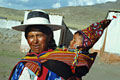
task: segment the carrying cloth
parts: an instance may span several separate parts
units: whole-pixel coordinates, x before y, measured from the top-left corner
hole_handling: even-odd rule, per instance
[[[65,49],[64,50],[59,48],[59,50],[57,47],[57,49],[51,52],[44,53],[44,55],[39,56],[39,60],[47,60],[46,62],[41,65],[43,65],[49,69],[65,79],[67,79],[72,76],[75,76],[80,78],[88,73],[96,57],[97,53],[94,53],[86,55],[85,56],[84,51],[83,54],[81,50],[78,54],[77,52],[78,56],[78,59],[76,60],[77,62],[75,66],[75,71],[73,72],[71,68],[73,65],[74,60],[75,62],[76,53],[74,51],[72,52]]]

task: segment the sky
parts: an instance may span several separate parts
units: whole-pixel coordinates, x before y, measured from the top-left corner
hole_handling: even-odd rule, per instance
[[[105,3],[111,1],[109,2],[114,2],[118,0],[0,0],[0,7],[4,7],[9,8],[22,10],[29,9],[50,9],[63,7],[70,6],[82,6],[91,5]]]

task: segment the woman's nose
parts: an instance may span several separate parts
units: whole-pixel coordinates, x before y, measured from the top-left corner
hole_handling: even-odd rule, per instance
[[[34,43],[38,43],[38,39],[35,35],[33,42],[34,40]]]

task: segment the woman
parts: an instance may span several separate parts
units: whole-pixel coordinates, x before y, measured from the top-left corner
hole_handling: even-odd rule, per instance
[[[61,26],[57,25],[53,25],[49,23],[49,18],[48,14],[43,11],[31,11],[33,12],[29,12],[28,15],[26,22],[22,25],[16,26],[12,28],[19,31],[23,31],[25,32],[25,36],[27,40],[30,47],[30,50],[25,57],[22,58],[15,66],[12,71],[10,77],[9,75],[9,80],[55,80],[72,79],[72,77],[71,77],[73,74],[69,65],[61,61],[52,59],[48,59],[47,57],[44,57],[50,53],[51,52],[52,54],[55,49],[56,51],[56,46],[55,42],[53,38],[53,32],[51,31],[61,28]],[[47,59],[42,59],[43,57]],[[54,58],[56,57],[51,57]]]
[[[13,27],[13,29],[15,29],[19,31],[23,31],[25,32],[25,36],[31,49],[28,54],[24,57],[23,57],[21,61],[19,61],[13,69],[9,78],[9,80],[65,80],[80,80],[82,76],[83,76],[88,72],[94,61],[96,54],[86,55],[83,55],[87,52],[88,54],[88,50],[87,47],[83,48],[83,47],[85,47],[80,45],[84,43],[84,39],[86,43],[86,41],[84,37],[80,37],[80,39],[83,42],[77,43],[71,41],[70,46],[71,49],[61,48],[56,48],[55,42],[53,38],[53,33],[52,31],[60,28],[61,26],[49,24],[49,19],[48,14],[42,11],[33,11],[29,13],[28,16],[26,23],[23,25]],[[76,32],[73,39],[74,39],[77,33]],[[92,46],[93,44],[89,45]],[[80,36],[78,35],[77,35],[78,37]],[[96,38],[95,40],[97,40]],[[88,42],[89,44],[89,41]]]
[[[53,35],[53,30],[56,30],[61,28],[63,26],[55,25],[50,24],[49,17],[49,15],[45,12],[41,10],[37,10],[29,12],[27,18],[26,22],[22,25],[19,25],[12,28],[19,31],[23,31],[25,32],[25,36],[27,40],[30,47],[30,50],[28,54],[27,52],[27,55],[20,61],[19,61],[13,69],[9,78],[9,80],[44,80],[48,78],[45,75],[45,73],[51,74],[51,72],[53,76],[57,76],[58,77],[55,73],[49,70],[49,71],[48,73],[48,69],[43,66],[41,66],[41,63],[46,61],[44,60],[39,60],[38,57],[39,55],[40,57],[41,53],[44,53],[53,51],[56,47],[55,40],[54,42]]]

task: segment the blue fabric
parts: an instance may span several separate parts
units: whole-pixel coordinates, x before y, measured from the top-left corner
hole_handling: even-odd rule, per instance
[[[20,63],[16,66],[16,69],[15,69],[13,74],[11,80],[18,80],[21,73],[24,67],[24,64],[22,62]]]
[[[47,79],[45,80],[62,80],[60,76],[59,76],[53,72],[49,70],[48,73]]]
[[[41,53],[38,57],[39,57],[47,53],[48,52],[43,52],[45,53]]]

